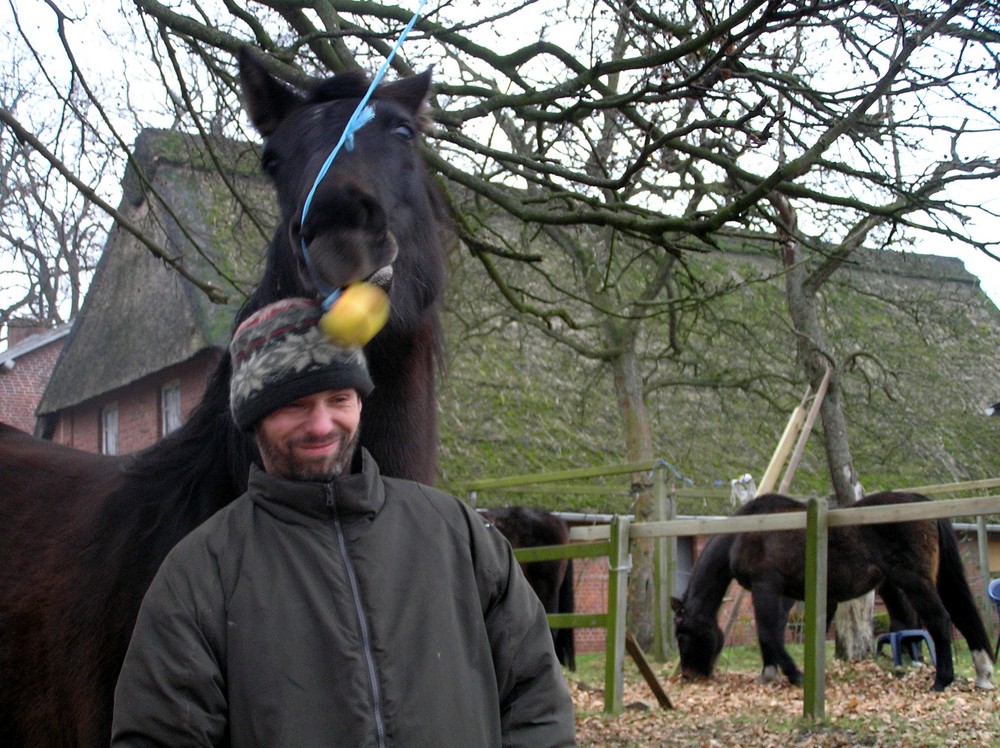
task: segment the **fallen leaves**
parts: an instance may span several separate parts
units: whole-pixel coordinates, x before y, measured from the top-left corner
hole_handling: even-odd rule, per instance
[[[927,667],[908,668],[899,678],[874,662],[828,662],[825,697],[826,722],[814,725],[803,719],[803,691],[784,682],[764,685],[755,683],[756,673],[726,672],[711,681],[690,684],[674,676],[659,676],[676,709],[664,712],[636,672],[627,675],[623,702],[630,706],[620,716],[604,715],[603,689],[570,678],[570,684],[577,712],[577,738],[580,746],[686,746],[704,748],[736,746],[834,748],[845,746],[894,746],[916,748],[923,746],[994,746],[1000,743],[1000,691],[978,691],[970,679],[959,679],[943,693],[932,692],[933,670]]]

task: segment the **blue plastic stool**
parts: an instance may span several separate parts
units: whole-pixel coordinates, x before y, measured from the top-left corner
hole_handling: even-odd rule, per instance
[[[996,605],[998,616],[1000,616],[1000,578],[992,580],[988,586],[988,598]],[[998,636],[994,654],[994,660],[995,662],[1000,654],[1000,632],[998,632]]]
[[[886,643],[890,644],[893,662],[894,666],[901,666],[903,647],[908,646],[911,660],[915,661],[919,660],[919,651],[921,642],[926,643],[932,663],[936,666],[936,658],[934,645],[928,631],[920,629],[912,629],[883,634],[878,637],[876,645],[876,657],[880,654],[883,647]]]

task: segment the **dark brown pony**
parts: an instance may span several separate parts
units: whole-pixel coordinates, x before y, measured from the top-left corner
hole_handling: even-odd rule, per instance
[[[185,534],[244,491],[250,463],[257,456],[248,436],[236,430],[228,413],[229,359],[223,356],[199,406],[182,428],[145,452],[126,458],[107,458],[58,446],[0,426],[0,746],[105,746],[109,743],[113,690],[141,598],[164,556]],[[375,118],[356,133],[353,151],[342,150],[318,188],[304,226],[301,204],[368,85],[362,75],[340,75],[301,93],[282,86],[247,52],[240,59],[242,89],[249,116],[264,138],[262,164],[276,186],[283,221],[270,246],[263,280],[235,322],[268,303],[286,296],[317,295],[317,280],[336,288],[366,277],[388,289],[392,305],[391,320],[366,348],[376,389],[363,408],[362,440],[387,474],[431,482],[435,472],[435,370],[440,342],[436,303],[443,284],[443,250],[448,231],[442,204],[424,169],[417,142],[431,76],[422,74],[379,87],[373,97]],[[305,267],[299,244],[304,241],[315,264],[315,278]]]
[[[951,640],[953,622],[967,641],[977,672],[976,686],[992,689],[992,660],[986,631],[967,581],[951,522],[945,519],[831,528],[828,535],[828,626],[838,603],[859,597],[877,586],[892,620],[914,629],[918,620],[931,633],[938,659],[933,689],[940,692],[954,680]],[[763,664],[762,681],[775,680],[780,669],[793,684],[802,684],[802,674],[784,647],[784,633],[789,607],[786,599],[803,600],[805,591],[805,533],[801,531],[773,531],[712,536],[696,561],[683,599],[672,599],[682,675],[689,678],[710,677],[724,642],[716,616],[732,579],[751,592]],[[778,494],[765,494],[741,506],[735,516],[805,510],[802,503]],[[917,494],[885,492],[866,496],[851,507],[877,506],[928,500]]]
[[[565,544],[569,542],[569,528],[565,521],[553,514],[542,509],[520,506],[514,506],[501,509],[482,511],[482,516],[499,530],[515,549]],[[547,613],[574,613],[573,559],[521,563],[522,571],[541,602]],[[555,652],[560,663],[571,670],[575,670],[575,649],[573,628],[559,628],[552,630]]]

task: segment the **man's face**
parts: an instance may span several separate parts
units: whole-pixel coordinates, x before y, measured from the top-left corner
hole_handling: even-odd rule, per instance
[[[300,398],[281,407],[264,417],[256,427],[256,438],[265,470],[270,474],[301,481],[328,481],[348,470],[358,442],[361,401],[355,389],[328,390]]]

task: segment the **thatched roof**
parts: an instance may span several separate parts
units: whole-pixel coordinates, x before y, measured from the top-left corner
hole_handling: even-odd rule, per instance
[[[111,231],[84,304],[40,403],[38,415],[51,413],[98,396],[185,360],[208,348],[225,347],[233,315],[262,272],[262,260],[275,219],[260,213],[260,208],[271,209],[274,203],[269,184],[257,174],[257,156],[251,144],[216,140],[209,149],[200,138],[176,132],[149,129],[140,134],[135,145],[135,157],[123,179],[122,212],[182,262],[197,277],[214,283],[230,297],[227,305],[212,304],[203,293],[155,257],[136,238],[117,225]],[[240,202],[216,172],[216,162],[228,165],[227,179],[245,195],[254,196],[249,207]]]

